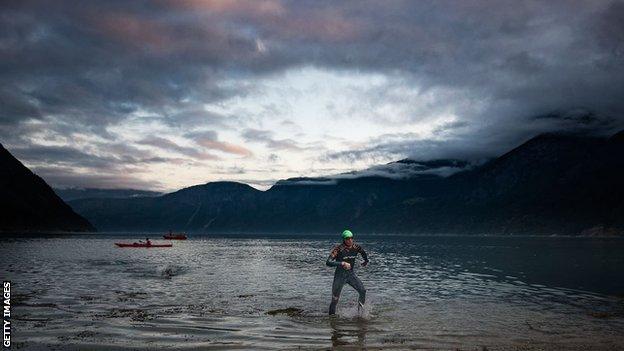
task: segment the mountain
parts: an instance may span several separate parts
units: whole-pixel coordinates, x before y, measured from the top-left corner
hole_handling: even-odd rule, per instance
[[[102,230],[182,230],[209,233],[248,232],[283,232],[294,233],[337,232],[347,227],[359,232],[441,234],[574,234],[602,235],[624,232],[624,131],[609,138],[584,137],[560,134],[546,134],[535,137],[499,157],[478,165],[456,160],[436,160],[428,161],[402,160],[362,171],[317,178],[294,178],[279,181],[264,193],[239,183],[210,183],[185,189],[155,198],[118,199],[83,199],[69,202],[75,209]]]
[[[170,194],[154,197],[122,198],[99,198],[81,199],[70,201],[71,205],[89,218],[99,230],[112,231],[122,230],[139,231],[159,231],[184,229],[203,230],[243,231],[247,229],[244,222],[239,219],[236,213],[248,213],[256,210],[255,205],[258,201],[258,197],[261,192],[247,185],[233,182],[216,182],[189,187]]]
[[[65,201],[69,201],[78,199],[93,198],[122,198],[145,197],[153,197],[162,195],[162,193],[150,191],[131,189],[110,189],[88,188],[55,188],[54,191],[59,197]]]
[[[0,200],[0,232],[12,232],[73,231],[77,232],[94,231],[95,229],[88,221],[76,213],[64,202],[54,192],[42,179],[33,173],[14,157],[0,143]]]
[[[405,227],[416,228],[420,231],[447,231],[451,233],[548,234],[575,234],[584,233],[605,234],[623,231],[624,172],[623,145],[621,138],[594,138],[555,134],[545,134],[534,138],[505,154],[475,169],[453,175],[447,179],[448,190],[437,194],[437,198],[401,206],[395,209],[401,216],[410,218]]]

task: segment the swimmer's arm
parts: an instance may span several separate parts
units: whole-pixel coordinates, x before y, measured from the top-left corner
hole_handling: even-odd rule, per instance
[[[363,262],[362,266],[366,266],[369,262],[368,256],[365,250],[360,246],[359,249],[359,251],[361,255],[364,260],[364,264]]]
[[[334,267],[340,266],[342,263],[335,260],[336,256],[337,256],[337,252],[336,248],[334,248],[327,259],[326,264],[327,266]]]

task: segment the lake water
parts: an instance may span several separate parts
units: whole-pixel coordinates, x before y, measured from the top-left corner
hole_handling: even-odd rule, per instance
[[[17,349],[215,349],[267,349],[340,350],[377,349],[516,350],[562,349],[583,350],[624,349],[624,239],[541,237],[459,237],[355,236],[368,252],[372,264],[356,270],[368,291],[366,311],[361,317],[356,311],[357,292],[345,285],[335,318],[328,317],[333,269],[324,264],[337,237],[313,236],[295,240],[293,236],[254,237],[197,237],[174,243],[173,248],[116,248],[114,241],[133,241],[140,236],[99,236],[7,238],[0,240],[0,265],[3,279],[12,280],[13,346]]]

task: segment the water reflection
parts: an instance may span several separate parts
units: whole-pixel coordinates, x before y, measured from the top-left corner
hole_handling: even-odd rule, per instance
[[[329,316],[329,323],[332,336],[331,335],[332,346],[335,348],[342,348],[346,346],[355,346],[359,349],[365,348],[367,344],[367,337],[369,320],[362,318],[345,319],[337,316]]]

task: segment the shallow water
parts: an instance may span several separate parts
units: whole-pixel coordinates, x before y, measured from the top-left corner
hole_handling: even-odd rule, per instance
[[[75,237],[3,239],[0,243],[2,278],[12,280],[13,344],[21,349],[262,349],[469,349],[623,349],[624,342],[620,336],[624,330],[624,240],[590,238],[361,236],[356,239],[369,251],[371,266],[356,269],[368,291],[366,313],[359,317],[356,307],[357,293],[347,285],[343,290],[336,318],[327,317],[333,270],[323,264],[335,240],[320,236],[295,241],[292,237],[234,238],[194,237],[187,241],[174,242],[173,248],[116,248],[112,242],[139,239],[131,236]],[[267,314],[269,311],[291,308],[290,313]]]

